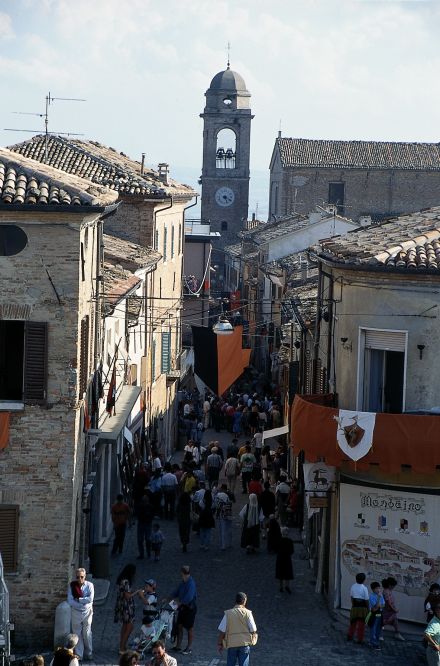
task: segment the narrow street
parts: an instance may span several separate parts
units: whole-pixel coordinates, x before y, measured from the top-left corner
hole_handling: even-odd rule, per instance
[[[259,554],[247,555],[240,547],[240,523],[238,515],[245,496],[237,493],[237,502],[234,508],[233,550],[225,553],[220,551],[216,529],[210,552],[200,551],[197,537],[193,532],[187,555],[182,553],[175,522],[160,520],[166,539],[159,563],[147,560],[137,561],[136,530],[135,524],[128,532],[123,554],[112,559],[112,577],[109,595],[104,605],[95,607],[93,628],[95,664],[118,664],[119,625],[114,624],[113,615],[116,596],[115,578],[126,563],[133,562],[138,564],[134,588],[140,587],[146,578],[153,577],[157,582],[159,599],[169,594],[179,581],[179,573],[181,564],[189,564],[198,589],[198,609],[192,655],[176,655],[180,666],[219,666],[226,663],[226,654],[220,656],[216,650],[217,627],[221,619],[223,610],[233,606],[236,591],[245,591],[248,595],[248,606],[254,613],[259,633],[258,645],[251,651],[251,666],[263,666],[274,663],[337,666],[360,666],[372,661],[373,656],[369,648],[347,643],[345,638],[346,624],[329,614],[323,597],[314,592],[315,582],[307,561],[298,530],[291,530],[295,543],[294,565],[295,575],[292,595],[280,594],[275,576],[275,557],[267,553],[264,540]],[[390,666],[412,666],[426,663],[419,633],[407,634],[408,640],[401,644],[386,632],[381,652],[374,654],[374,663]],[[205,441],[217,438],[225,449],[230,440],[230,434],[208,431],[204,436]],[[142,612],[138,604],[136,616],[136,626],[133,636],[137,635]]]

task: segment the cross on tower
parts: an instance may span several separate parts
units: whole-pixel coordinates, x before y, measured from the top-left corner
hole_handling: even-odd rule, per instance
[[[230,54],[231,46],[229,41],[228,40],[227,49],[227,69],[230,69]]]

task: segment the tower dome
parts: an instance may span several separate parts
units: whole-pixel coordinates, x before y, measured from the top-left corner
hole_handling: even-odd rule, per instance
[[[216,74],[212,79],[209,90],[219,92],[248,92],[244,80],[240,74],[232,70],[228,67],[227,69]]]

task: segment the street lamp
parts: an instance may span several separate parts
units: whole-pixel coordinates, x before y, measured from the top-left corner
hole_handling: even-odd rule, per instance
[[[233,333],[234,329],[232,325],[228,319],[224,315],[220,315],[217,322],[213,325],[213,332],[217,335],[230,335]]]

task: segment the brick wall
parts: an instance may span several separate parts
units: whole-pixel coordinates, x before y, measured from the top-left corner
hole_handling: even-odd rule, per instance
[[[87,232],[79,227],[84,220],[78,215],[41,215],[37,213],[14,213],[16,220],[28,235],[28,246],[15,257],[2,257],[2,270],[0,276],[0,304],[3,315],[15,316],[19,305],[21,314],[31,320],[48,323],[48,383],[47,406],[25,406],[23,411],[11,413],[9,445],[0,453],[0,502],[19,505],[18,570],[6,576],[10,594],[11,614],[16,626],[15,634],[17,645],[36,647],[52,637],[55,606],[66,597],[67,585],[73,570],[79,563],[78,557],[81,514],[76,515],[82,490],[82,473],[84,454],[78,395],[77,376],[79,323],[85,314],[93,315],[94,303],[91,295],[94,255],[97,243],[93,226]],[[80,253],[80,241],[84,242],[84,281],[82,277]],[[60,305],[46,271],[48,271],[61,300]],[[12,223],[10,212],[6,220]],[[89,369],[93,365],[90,354]]]

